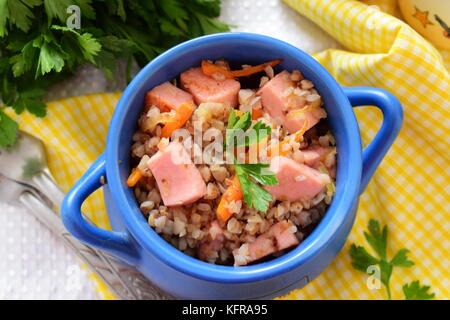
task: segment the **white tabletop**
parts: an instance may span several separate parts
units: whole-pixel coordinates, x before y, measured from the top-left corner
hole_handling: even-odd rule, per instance
[[[95,285],[89,277],[87,271],[82,269],[76,257],[52,234],[28,212],[19,206],[4,203],[0,203],[0,278],[0,299],[98,299],[102,297],[94,290]],[[223,0],[221,20],[236,26],[232,31],[241,31],[265,34],[288,42],[310,53],[318,52],[328,48],[339,48],[338,43],[326,34],[317,26],[278,0]],[[71,96],[112,90],[111,86],[100,71],[89,66],[80,70],[73,78],[58,85],[50,92],[48,99],[52,100]]]

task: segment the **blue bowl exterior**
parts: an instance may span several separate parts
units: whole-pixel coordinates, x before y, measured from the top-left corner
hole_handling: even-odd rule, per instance
[[[209,281],[193,277],[170,267],[150,252],[146,252],[133,240],[139,251],[141,259],[136,268],[157,286],[173,296],[183,299],[254,299],[271,299],[286,294],[292,290],[302,288],[324,271],[341,249],[344,244],[353,224],[357,208],[357,203],[348,215],[346,221],[330,241],[329,245],[325,246],[321,252],[301,265],[277,276],[257,281],[242,283],[232,283]],[[120,231],[127,230],[126,224],[112,197],[109,187],[105,186],[103,190],[107,210],[113,230]]]
[[[137,268],[156,284],[168,292],[180,298],[207,299],[239,299],[271,297],[285,293],[296,287],[300,287],[313,279],[325,269],[341,249],[349,233],[355,217],[361,176],[362,160],[361,142],[357,123],[351,106],[342,89],[325,69],[309,55],[283,41],[260,35],[241,33],[226,33],[202,37],[181,44],[167,51],[148,64],[133,80],[124,92],[117,106],[111,122],[107,140],[106,159],[106,169],[108,185],[104,188],[108,214],[114,230],[129,232],[139,254]],[[254,64],[282,57],[283,63],[277,67],[277,71],[284,69],[299,69],[305,77],[313,81],[323,98],[328,115],[328,122],[337,140],[338,158],[336,192],[333,201],[319,225],[299,246],[279,258],[252,266],[234,267],[212,265],[187,256],[170,245],[150,228],[138,207],[131,189],[125,183],[129,170],[129,152],[133,133],[136,129],[137,118],[141,111],[145,92],[155,86],[173,78],[186,69],[198,65],[201,59],[216,59],[223,57],[230,61]]]

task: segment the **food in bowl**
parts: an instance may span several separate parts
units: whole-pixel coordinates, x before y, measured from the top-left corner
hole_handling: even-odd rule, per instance
[[[310,80],[304,78],[299,70],[283,70],[276,75],[273,68],[282,61],[276,60],[254,66],[244,65],[233,69],[225,59],[214,61],[203,60],[201,65],[182,72],[177,78],[154,87],[146,93],[143,111],[138,120],[138,129],[134,134],[131,150],[132,170],[126,184],[133,189],[141,211],[153,229],[176,248],[189,255],[210,263],[239,266],[257,263],[279,256],[298,245],[315,227],[331,202],[335,191],[336,159],[335,139],[328,127],[321,97]]]

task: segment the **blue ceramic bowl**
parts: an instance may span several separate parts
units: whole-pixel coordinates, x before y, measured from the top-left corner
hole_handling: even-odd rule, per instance
[[[70,191],[64,200],[61,211],[63,221],[68,231],[81,241],[113,254],[134,266],[159,287],[176,297],[191,299],[242,299],[269,298],[284,294],[290,290],[304,286],[322,272],[331,262],[341,249],[351,229],[355,217],[359,196],[400,130],[402,119],[402,109],[398,100],[391,94],[382,89],[362,87],[342,88],[326,70],[312,57],[295,47],[282,41],[262,35],[243,33],[224,33],[205,36],[188,41],[176,46],[157,57],[141,70],[125,90],[115,110],[109,129],[106,150]],[[136,129],[138,116],[142,110],[145,93],[153,87],[177,76],[183,71],[199,64],[202,59],[214,60],[223,57],[231,62],[255,64],[280,58],[284,61],[275,69],[299,69],[307,79],[312,80],[323,99],[328,115],[328,122],[336,138],[338,157],[336,192],[333,200],[322,220],[312,233],[296,248],[276,259],[250,266],[235,267],[214,265],[189,257],[173,247],[162,238],[150,227],[140,211],[131,189],[126,186],[126,180],[130,170],[129,157],[133,133]],[[368,147],[362,150],[359,130],[352,106],[377,105],[385,115],[382,127]],[[103,188],[108,215],[114,231],[104,230],[88,224],[82,217],[80,208],[85,198],[98,188]],[[106,177],[106,184],[100,184],[101,176]]]

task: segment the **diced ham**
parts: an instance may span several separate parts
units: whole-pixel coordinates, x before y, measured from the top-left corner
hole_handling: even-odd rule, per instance
[[[272,118],[277,119],[284,120],[284,116],[288,101],[287,96],[284,95],[284,92],[290,87],[294,87],[294,82],[290,79],[290,75],[288,71],[284,70],[278,74],[264,85],[258,92],[261,97],[261,101],[264,108],[269,114]]]
[[[251,261],[255,261],[276,252],[277,250],[273,235],[264,233],[256,238],[253,242],[249,244],[249,254],[251,258]]]
[[[206,191],[206,185],[199,171],[192,162],[190,156],[181,143],[177,141],[173,141],[163,150],[158,151],[155,155],[152,156],[148,162],[148,166],[156,180],[161,196],[165,206],[178,206],[192,203],[205,195]]]
[[[306,106],[306,101],[304,97],[293,94],[294,92],[295,83],[291,80],[289,71],[284,70],[278,74],[268,82],[256,93],[261,96],[261,100],[264,110],[266,110],[272,118],[281,123],[290,133],[294,133],[303,127],[305,120],[307,120],[306,130],[308,130],[319,122],[319,120],[327,115],[324,110],[320,108],[311,108],[301,112],[297,112]]]
[[[308,149],[302,151],[304,158],[304,163],[309,166],[315,168],[317,168],[320,164],[322,162],[325,160],[329,153],[333,151],[333,147],[332,147],[315,146]]]
[[[293,160],[283,156],[276,156],[272,158],[269,170],[275,173],[277,179],[280,184],[264,187],[275,199],[283,201],[298,201],[301,199],[312,198],[322,191],[326,183],[326,179],[323,178],[320,172],[304,164],[300,164]]]
[[[241,262],[240,264],[253,262],[282,250],[286,249],[298,244],[299,242],[295,234],[291,228],[293,225],[291,221],[283,220],[274,225],[267,231],[256,238],[253,242],[248,244],[248,249],[249,259],[234,259]],[[235,256],[239,254],[239,249],[236,249],[232,251]]]
[[[271,227],[270,229],[274,234],[276,239],[277,247],[278,250],[282,250],[298,244],[299,242],[295,234],[289,227],[293,226],[291,222],[285,220],[279,222]]]
[[[163,112],[167,112],[171,110],[176,110],[182,103],[189,102],[193,102],[193,98],[191,94],[175,86],[169,82],[164,82],[164,83],[155,87],[151,90],[146,93],[145,100],[145,110],[148,111],[152,105],[156,106]]]
[[[232,79],[216,80],[213,78],[204,74],[200,68],[193,68],[184,72],[180,76],[181,84],[183,88],[191,93],[198,104],[208,102],[213,102],[222,103],[234,107],[238,104],[238,95],[240,88],[240,82],[236,80]]]

